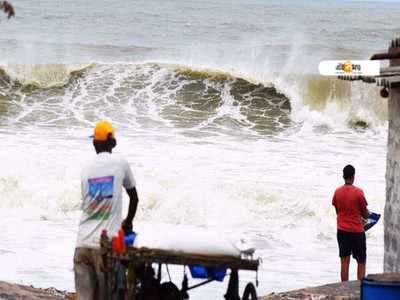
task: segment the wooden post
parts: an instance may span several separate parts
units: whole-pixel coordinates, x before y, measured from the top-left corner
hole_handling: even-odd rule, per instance
[[[384,216],[384,272],[400,272],[400,183],[400,88],[398,84],[390,84],[389,89],[388,116],[389,123],[387,153],[386,178],[386,200]],[[388,54],[396,54],[400,52],[400,39],[394,39],[389,48]],[[390,67],[400,66],[400,58],[390,59]]]

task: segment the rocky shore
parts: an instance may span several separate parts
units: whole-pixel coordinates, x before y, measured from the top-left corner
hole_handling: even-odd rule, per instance
[[[260,300],[309,300],[313,299],[324,300],[355,300],[360,298],[360,281],[351,281],[346,283],[338,283],[325,285],[317,287],[301,289],[282,293],[273,293],[264,297],[260,298]],[[67,292],[57,290],[53,288],[43,289],[35,288],[31,286],[27,286],[16,284],[12,284],[0,281],[0,300],[50,300],[72,299],[72,294]]]
[[[53,288],[43,289],[35,288],[31,286],[28,286],[16,284],[12,284],[0,281],[0,300],[51,300],[72,299],[72,295],[70,293],[58,290]]]
[[[360,300],[360,281],[348,281],[350,282],[330,284],[316,287],[308,288],[286,292],[280,293],[273,293],[264,297],[260,298],[260,300],[310,300],[314,299],[323,300]]]

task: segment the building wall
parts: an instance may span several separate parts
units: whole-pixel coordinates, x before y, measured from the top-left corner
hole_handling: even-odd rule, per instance
[[[384,272],[400,272],[400,187],[400,88],[391,88],[388,105],[389,128],[388,137],[387,157],[386,176],[386,201],[384,217]],[[396,66],[400,65],[400,60],[396,59],[391,61],[390,66]]]

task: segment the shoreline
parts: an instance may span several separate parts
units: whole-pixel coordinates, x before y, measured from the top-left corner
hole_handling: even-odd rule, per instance
[[[331,299],[352,300],[356,300],[360,299],[360,281],[349,281],[344,283],[335,283],[289,291],[277,293],[272,293],[268,295],[259,297],[260,300],[286,300],[293,299],[304,300],[315,299],[326,300]],[[30,286],[0,281],[0,300],[18,300],[22,299],[39,300],[59,300],[66,299],[71,300],[73,294],[66,291],[61,291],[54,288],[37,288]]]

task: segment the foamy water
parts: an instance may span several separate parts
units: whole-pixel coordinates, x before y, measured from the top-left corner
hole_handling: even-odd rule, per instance
[[[0,49],[5,55],[0,60],[0,161],[1,222],[0,241],[0,280],[73,290],[72,258],[79,216],[81,167],[95,154],[89,137],[98,119],[110,119],[117,128],[118,145],[116,151],[128,159],[136,177],[140,199],[137,221],[205,226],[221,231],[231,237],[244,238],[256,246],[263,261],[259,274],[260,294],[339,280],[339,262],[336,241],[335,214],[330,202],[335,188],[342,184],[341,169],[349,162],[356,167],[356,184],[363,188],[372,211],[383,212],[385,196],[386,118],[386,100],[379,98],[377,87],[320,77],[313,72],[320,58],[364,58],[385,43],[397,27],[388,20],[393,11],[366,17],[371,7],[386,8],[385,4],[342,2],[327,5],[305,2],[261,2],[227,4],[223,1],[198,4],[193,2],[162,3],[155,7],[147,2],[111,7],[106,3],[67,2],[59,6],[45,2],[34,8],[26,1],[15,1],[20,19],[2,24],[12,37],[0,36]],[[383,227],[381,222],[368,233],[368,272],[382,272],[383,250]],[[196,299],[211,299],[215,291],[223,293],[220,285],[214,285],[194,294]],[[342,11],[354,19],[352,23],[341,23]],[[254,280],[254,274],[244,272],[243,281]],[[305,18],[311,18],[317,26],[306,25]],[[176,270],[172,276],[179,278],[182,270]],[[54,31],[47,30],[46,23],[54,25]],[[351,39],[351,32],[357,32],[357,40]]]

